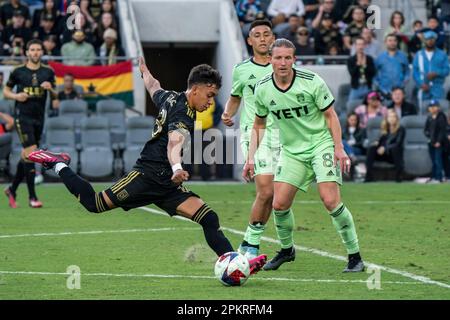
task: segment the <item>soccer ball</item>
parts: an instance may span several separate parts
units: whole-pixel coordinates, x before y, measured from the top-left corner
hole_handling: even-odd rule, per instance
[[[215,275],[222,284],[226,286],[239,286],[244,284],[247,280],[250,275],[250,267],[248,259],[243,255],[237,252],[228,252],[219,257],[215,265]]]

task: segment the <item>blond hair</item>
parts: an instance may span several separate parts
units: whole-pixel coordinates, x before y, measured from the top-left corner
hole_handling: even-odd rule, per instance
[[[396,111],[392,109],[388,109],[387,115],[384,118],[381,124],[381,132],[382,134],[395,133],[399,130],[400,126],[400,120]],[[394,127],[392,131],[390,131],[390,126],[387,120],[389,113],[393,113],[391,114],[395,115],[396,121],[394,125]]]

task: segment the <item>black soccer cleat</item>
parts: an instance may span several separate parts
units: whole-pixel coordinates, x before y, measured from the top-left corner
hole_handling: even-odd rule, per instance
[[[271,270],[276,270],[283,264],[287,262],[290,262],[295,260],[295,249],[293,246],[290,251],[284,250],[278,251],[276,256],[267,263],[265,265],[262,269],[266,271]]]
[[[355,272],[363,272],[365,268],[365,266],[358,252],[357,254],[353,255],[349,255],[349,259],[347,267],[343,270],[344,273]]]
[[[46,169],[50,169],[54,167],[56,163],[64,163],[69,166],[71,160],[70,156],[66,153],[55,153],[45,150],[37,150],[32,152],[31,152],[28,157],[28,161],[29,160],[33,162],[39,163]]]

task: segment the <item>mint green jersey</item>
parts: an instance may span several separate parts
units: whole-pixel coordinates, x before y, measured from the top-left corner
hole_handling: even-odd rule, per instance
[[[263,117],[269,116],[274,122],[274,126],[280,130],[279,134],[280,142],[283,147],[283,150],[295,156],[299,156],[311,154],[318,147],[333,145],[333,141],[323,113],[334,103],[334,98],[324,80],[317,74],[305,69],[294,69],[294,78],[288,89],[282,90],[277,87],[273,78],[273,73],[265,77],[258,82],[255,92],[256,112],[256,116]]]
[[[244,107],[240,115],[240,128],[245,131],[245,128],[252,129],[255,117],[255,101],[254,92],[256,83],[268,74],[272,72],[272,68],[271,64],[263,65],[257,63],[253,61],[253,57],[235,65],[233,72],[233,81],[231,93],[231,96],[239,97],[244,99]],[[267,126],[270,127],[271,123],[268,123]]]

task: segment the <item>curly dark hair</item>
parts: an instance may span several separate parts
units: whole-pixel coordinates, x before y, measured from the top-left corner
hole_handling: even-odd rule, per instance
[[[206,64],[202,64],[196,66],[191,69],[188,79],[188,88],[190,88],[196,84],[206,84],[215,85],[219,89],[222,84],[222,78],[219,72],[210,66]]]

